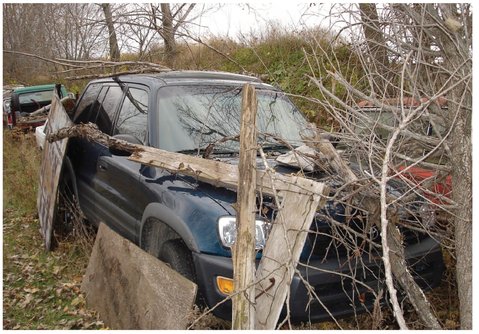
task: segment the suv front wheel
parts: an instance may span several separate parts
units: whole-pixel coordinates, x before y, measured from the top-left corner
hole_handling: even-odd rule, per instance
[[[181,239],[176,239],[172,240],[169,240],[164,243],[161,249],[159,259],[168,264],[171,268],[179,273],[191,281],[195,282],[196,280],[193,268],[193,263],[191,253],[184,243]]]

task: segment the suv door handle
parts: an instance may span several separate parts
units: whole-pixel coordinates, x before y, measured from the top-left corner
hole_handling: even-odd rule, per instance
[[[107,167],[101,164],[99,164],[98,167],[100,171],[106,171],[107,169]]]

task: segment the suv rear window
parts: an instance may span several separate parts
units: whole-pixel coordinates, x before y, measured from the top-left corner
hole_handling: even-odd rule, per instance
[[[107,134],[111,134],[114,120],[118,106],[123,94],[121,87],[110,84],[102,84],[98,83],[89,86],[84,93],[77,107],[74,119],[74,123],[86,123],[91,122],[96,124],[101,131]]]
[[[98,96],[102,87],[102,84],[93,84],[88,86],[82,96],[80,101],[76,108],[74,119],[73,119],[75,123],[86,123],[94,120],[91,114],[92,107]]]

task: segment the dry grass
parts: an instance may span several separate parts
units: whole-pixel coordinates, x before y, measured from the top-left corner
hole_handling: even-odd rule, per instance
[[[62,240],[54,252],[45,252],[42,238],[39,232],[39,222],[37,217],[36,198],[41,156],[41,152],[36,149],[33,134],[11,131],[4,131],[3,136],[4,157],[3,258],[3,329],[85,329],[103,328],[103,324],[97,317],[95,313],[85,307],[85,301],[80,290],[82,275],[87,264],[89,256],[79,239]]]
[[[29,213],[36,212],[36,199],[38,187],[39,168],[41,160],[41,152],[31,148],[35,148],[35,140],[32,133],[23,134],[22,132],[14,131],[3,131],[3,186],[4,196],[3,205],[4,209],[9,208],[20,210],[21,213]]]

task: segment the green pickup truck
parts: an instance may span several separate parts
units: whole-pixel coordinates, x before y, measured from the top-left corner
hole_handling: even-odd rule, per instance
[[[47,84],[42,85],[23,87],[14,89],[11,94],[9,109],[7,112],[7,123],[10,128],[17,126],[24,128],[33,128],[43,124],[46,119],[46,109],[36,117],[30,117],[32,113],[50,105],[55,87],[55,84]],[[61,89],[61,97],[66,97],[68,93],[65,87],[62,84]]]

